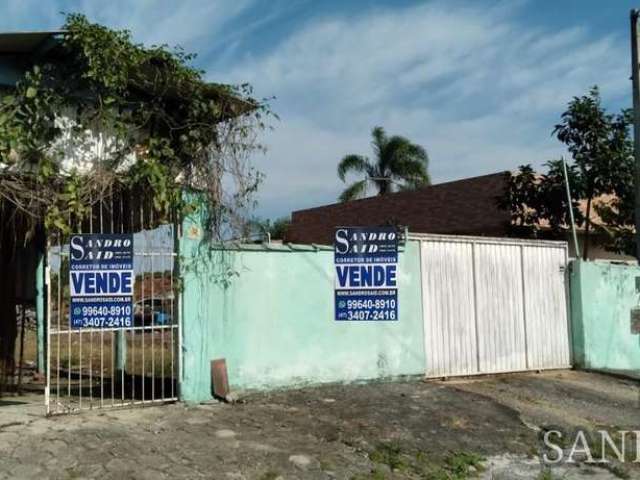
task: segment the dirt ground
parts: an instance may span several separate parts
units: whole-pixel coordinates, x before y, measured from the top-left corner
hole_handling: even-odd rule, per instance
[[[565,463],[545,472],[538,459],[540,430],[555,425],[570,429],[574,427],[640,430],[639,383],[585,372],[565,371],[540,374],[521,374],[490,378],[423,383],[420,379],[352,385],[331,385],[248,395],[233,405],[218,403],[194,406],[179,404],[130,410],[105,410],[43,419],[43,406],[31,404],[35,397],[0,398],[0,478],[74,479],[78,478],[135,479],[193,478],[274,480],[279,479],[408,479],[459,480],[467,478],[502,479],[640,478],[640,465],[611,463],[605,467]]]

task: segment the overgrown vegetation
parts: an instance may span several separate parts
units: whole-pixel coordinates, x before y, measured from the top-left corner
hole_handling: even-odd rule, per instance
[[[633,145],[630,136],[631,115],[629,109],[615,115],[607,113],[602,105],[598,87],[593,87],[586,95],[574,98],[553,131],[559,141],[563,142],[573,159],[566,165],[571,189],[571,203],[567,199],[562,160],[553,160],[546,163],[547,173],[536,173],[530,165],[521,166],[517,174],[512,176],[506,197],[502,201],[502,205],[511,210],[514,232],[519,235],[561,237],[571,226],[570,209],[573,209],[576,226],[584,228],[584,240],[582,250],[585,260],[588,256],[594,228],[606,249],[635,256],[635,243],[633,237],[634,213],[634,176]],[[592,218],[594,212],[599,215],[601,221],[594,225]],[[585,212],[579,208],[579,201],[584,202]]]
[[[271,470],[266,472],[260,476],[260,480],[276,480],[281,477],[277,472]]]
[[[462,451],[449,453],[443,458],[434,458],[422,452],[413,452],[409,449],[405,449],[398,442],[382,442],[369,454],[369,458],[376,466],[372,471],[366,474],[356,476],[351,480],[383,480],[389,478],[396,478],[396,474],[401,474],[402,478],[406,478],[426,480],[464,480],[472,478],[483,470],[483,458],[475,453]]]
[[[555,480],[555,478],[552,473],[550,469],[546,468],[544,468],[540,473],[537,478],[537,480]]]
[[[260,175],[247,162],[247,154],[260,147],[255,142],[256,131],[264,126],[263,119],[270,112],[267,104],[251,99],[249,85],[236,87],[207,83],[203,72],[190,66],[195,56],[163,45],[147,47],[134,43],[129,31],[117,31],[89,22],[83,15],[69,14],[63,27],[64,32],[53,50],[36,63],[0,102],[0,194],[30,220],[29,231],[43,219],[47,227],[67,231],[72,223],[86,217],[92,204],[99,202],[117,186],[139,189],[153,199],[155,209],[162,215],[185,206],[182,191],[190,187],[206,194],[206,211],[212,234],[219,235],[229,228],[239,228],[238,222],[260,181]]]
[[[157,224],[170,216],[191,211],[194,206],[187,198],[196,198],[201,216],[206,225],[205,236],[222,239],[242,230],[262,175],[248,163],[248,155],[260,147],[255,138],[271,112],[267,102],[252,99],[250,85],[231,86],[210,83],[205,80],[204,72],[193,67],[194,55],[166,46],[144,46],[134,42],[130,32],[113,30],[91,22],[81,14],[66,15],[63,31],[25,61],[30,65],[14,88],[0,92],[0,247],[3,278],[0,282],[0,358],[10,372],[15,340],[15,263],[12,255],[18,247],[44,231],[65,235],[95,216],[95,209],[110,211],[115,194],[136,198]],[[198,191],[197,195],[184,196],[184,191]]]

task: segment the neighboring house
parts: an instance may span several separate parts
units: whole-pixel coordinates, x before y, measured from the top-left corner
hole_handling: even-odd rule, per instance
[[[604,205],[609,203],[613,197],[612,195],[603,195],[593,199],[590,215],[592,227],[591,227],[589,251],[588,256],[590,260],[605,260],[629,262],[636,263],[636,259],[631,256],[619,254],[608,251],[603,247],[604,240],[602,233],[598,232],[598,226],[604,226],[603,222],[597,211],[599,205]],[[577,229],[577,238],[581,254],[584,247],[585,235],[584,225]],[[569,232],[566,237],[569,244],[570,257],[575,257],[575,250],[573,240]],[[579,201],[579,208],[582,214],[586,216],[587,204],[586,200]],[[545,228],[544,224],[541,228]]]
[[[511,173],[504,171],[497,173],[442,183],[421,188],[417,190],[394,193],[296,211],[292,213],[291,224],[285,238],[288,243],[304,243],[332,244],[335,227],[350,225],[372,226],[376,225],[395,225],[408,228],[410,232],[421,233],[500,237],[513,236],[510,212],[499,207],[498,200],[505,194]],[[606,251],[598,242],[598,234],[592,231],[589,258],[625,261],[634,259]],[[565,238],[569,243],[569,255],[575,258],[574,247],[569,231]],[[584,228],[579,228],[577,232],[581,248],[584,241]],[[594,225],[601,221],[593,208],[591,216]],[[547,228],[542,224],[540,236],[544,238]],[[586,202],[581,202],[580,208],[586,212]]]
[[[58,159],[60,166],[60,172],[64,174],[74,170],[80,173],[85,173],[91,169],[97,160],[109,160],[119,148],[113,132],[102,125],[93,125],[79,132],[75,113],[68,108],[57,113],[54,125],[61,132],[51,146],[52,157]],[[65,52],[62,46],[63,31],[30,32],[0,33],[0,94],[11,91],[19,80],[36,64],[45,62],[55,66],[64,58]],[[254,109],[256,105],[226,90],[225,85],[207,82],[205,94],[208,99],[220,103],[222,113],[221,120],[236,117]],[[153,97],[160,97],[167,101],[174,100],[179,94],[168,89],[164,91],[144,90],[137,84],[131,87],[132,98],[147,100]],[[119,171],[124,171],[135,163],[137,156],[136,150],[128,153]],[[137,136],[140,140],[144,139],[146,132],[142,131]]]
[[[489,236],[498,237],[507,235],[510,222],[510,213],[499,208],[497,201],[507,187],[510,173],[505,171],[498,173],[438,184],[414,190],[394,193],[297,211],[292,212],[292,221],[286,236],[287,241],[297,243],[309,243],[332,244],[335,226],[354,225],[386,225],[390,224],[406,227],[412,232],[425,233]]]

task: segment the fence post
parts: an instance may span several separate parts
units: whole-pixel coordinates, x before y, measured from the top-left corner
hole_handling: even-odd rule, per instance
[[[119,330],[115,332],[116,337],[115,340],[115,352],[114,352],[116,360],[116,371],[115,378],[117,379],[121,378],[121,372],[125,369],[126,349],[126,339],[124,334],[124,330]]]
[[[45,334],[46,331],[45,326],[45,297],[46,293],[45,276],[45,267],[46,249],[43,235],[39,233],[36,237],[36,257],[37,261],[35,274],[36,294],[35,305],[37,346],[36,367],[39,374],[45,374],[45,351],[46,347]]]

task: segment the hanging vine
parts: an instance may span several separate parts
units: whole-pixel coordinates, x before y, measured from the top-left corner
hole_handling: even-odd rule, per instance
[[[16,211],[29,220],[19,234],[29,237],[39,223],[66,232],[70,231],[72,221],[87,217],[92,205],[116,188],[137,189],[152,197],[155,210],[161,215],[190,208],[183,192],[188,189],[197,191],[209,224],[209,233],[220,238],[239,229],[262,177],[248,162],[248,155],[258,148],[256,134],[265,127],[264,119],[272,114],[267,102],[253,99],[250,85],[230,86],[205,82],[204,72],[191,67],[194,55],[164,45],[148,47],[133,42],[130,32],[113,30],[90,22],[83,15],[71,14],[66,17],[61,37],[54,49],[34,64],[13,89],[0,98],[0,197],[15,206]]]

